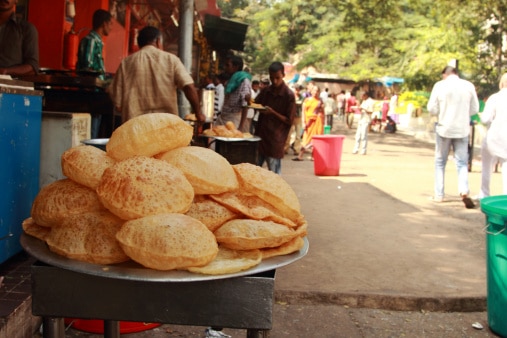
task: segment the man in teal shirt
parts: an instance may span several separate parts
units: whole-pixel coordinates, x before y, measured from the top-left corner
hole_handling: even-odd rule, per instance
[[[104,80],[105,69],[103,55],[103,45],[102,36],[108,36],[112,26],[112,15],[107,11],[100,9],[95,11],[93,17],[93,28],[88,35],[83,38],[80,42],[78,54],[78,59],[76,67],[77,71],[93,71],[101,73],[100,77]]]
[[[94,11],[92,24],[93,28],[88,35],[83,38],[80,42],[78,53],[78,59],[76,67],[77,71],[91,71],[99,73],[98,78],[104,80],[105,78],[105,69],[103,55],[103,45],[102,36],[108,36],[112,27],[112,16],[108,11],[101,9]],[[98,114],[92,114],[91,138],[96,138],[98,137],[102,115]]]

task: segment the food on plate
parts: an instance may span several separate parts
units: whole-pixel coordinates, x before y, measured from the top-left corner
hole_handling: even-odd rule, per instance
[[[236,126],[235,125],[232,121],[227,121],[225,124],[225,126],[227,129],[232,131],[237,130]]]
[[[281,177],[266,169],[247,163],[232,165],[221,155],[208,148],[189,146],[193,131],[187,122],[172,114],[145,114],[130,120],[117,129],[108,141],[105,152],[89,145],[70,148],[61,155],[61,170],[68,178],[56,181],[42,188],[33,202],[30,217],[22,222],[23,232],[45,242],[48,250],[65,257],[95,264],[114,264],[132,260],[146,268],[165,271],[180,270],[209,275],[228,274],[250,269],[269,257],[290,254],[301,249],[309,226],[300,211],[300,205],[294,191]],[[203,132],[224,137],[251,137],[250,133],[242,133],[230,122],[225,125],[214,127]]]
[[[33,219],[32,217],[29,217],[22,222],[22,228],[24,232],[28,234],[41,240],[45,241],[47,236],[51,230],[51,228],[38,225]]]
[[[214,234],[219,244],[230,249],[241,250],[250,250],[277,247],[289,241],[298,236],[296,231],[284,225],[268,221],[245,219],[235,219],[225,223],[214,232]]]
[[[241,215],[237,213],[217,202],[208,195],[195,195],[194,199],[186,215],[194,218],[200,221],[207,226],[209,230],[213,232],[226,222],[232,219],[241,217]]]
[[[68,217],[58,226],[53,227],[46,239],[46,241],[51,251],[66,257],[77,260],[97,264],[112,264],[124,262],[130,260],[129,258],[123,251],[116,239],[116,233],[125,222],[106,210],[98,211],[72,215]]]
[[[235,273],[257,266],[262,261],[262,254],[260,250],[234,250],[223,247],[219,247],[218,253],[214,260],[202,267],[190,267],[186,269],[189,271],[209,275],[217,275]]]
[[[250,138],[254,136],[249,133],[243,133],[237,129],[232,121],[227,121],[226,125],[222,125],[214,126],[211,128],[204,130],[202,134],[206,136],[215,136],[231,138]]]
[[[106,146],[106,151],[109,156],[116,160],[122,160],[130,157],[139,155],[151,157],[159,153],[190,144],[193,134],[193,128],[177,115],[165,113],[152,113],[140,115],[124,123],[113,132]]]
[[[271,257],[285,255],[293,253],[299,251],[304,246],[304,242],[303,238],[298,236],[291,240],[277,247],[271,248],[261,249],[262,259],[266,259]]]
[[[94,211],[104,209],[104,207],[99,200],[95,191],[87,187],[77,183],[69,179],[62,179],[53,182],[43,187],[39,192],[34,200],[31,210],[31,216],[37,225],[49,227],[61,224],[64,218],[73,214],[78,214],[90,211]]]
[[[194,190],[181,170],[166,162],[158,159],[142,156],[136,156],[116,163],[112,166],[105,170],[100,183],[96,190],[100,200],[107,209],[122,219],[129,220],[151,215],[166,213],[184,213],[188,211],[194,197]]]
[[[107,156],[106,152],[94,146],[88,145],[82,145],[70,148],[63,153],[61,157],[61,166],[63,174],[74,181],[95,190],[98,185],[105,169],[116,162],[111,157]]]
[[[280,176],[271,171],[266,170],[259,166],[248,163],[234,164],[233,167],[236,172],[240,186],[240,192],[257,196],[273,206],[278,210],[281,215],[297,223],[301,219],[300,203],[292,187]]]
[[[194,218],[181,214],[158,214],[125,222],[121,229],[116,236],[125,253],[132,259],[146,267],[158,270],[165,270],[182,269],[193,266],[204,266],[214,259],[218,252],[218,245],[212,232],[203,224]]]
[[[250,108],[257,109],[265,109],[265,108],[262,104],[254,103],[250,103],[249,106]]]
[[[239,191],[237,192],[232,192],[220,194],[210,195],[210,198],[222,204],[228,208],[247,217],[247,218],[259,220],[268,220],[291,227],[297,227],[296,223],[289,219],[279,215],[278,211],[270,204],[258,197],[253,195],[244,195]]]
[[[196,146],[185,146],[155,156],[159,159],[171,164],[181,170],[188,180],[194,189],[194,194],[216,194],[236,190],[239,186],[236,175],[229,162],[221,155],[210,149]]]

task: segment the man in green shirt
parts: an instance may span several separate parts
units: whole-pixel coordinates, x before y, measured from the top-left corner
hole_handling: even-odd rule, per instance
[[[83,38],[80,42],[78,53],[78,59],[76,67],[77,71],[93,71],[101,73],[100,78],[104,79],[105,69],[103,55],[103,45],[102,36],[108,36],[112,26],[112,15],[107,11],[100,9],[94,12],[93,17],[93,28],[88,35]]]
[[[76,67],[77,71],[91,71],[99,73],[98,78],[104,80],[105,78],[105,69],[103,55],[103,45],[102,36],[108,36],[112,27],[112,16],[108,11],[101,9],[94,11],[92,22],[92,31],[80,41],[78,53],[78,59]],[[98,138],[102,116],[101,114],[92,114],[91,138]]]

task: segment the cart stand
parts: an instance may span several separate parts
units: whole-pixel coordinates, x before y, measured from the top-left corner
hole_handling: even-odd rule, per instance
[[[145,281],[111,278],[76,272],[48,265],[37,261],[31,268],[32,290],[32,314],[43,317],[43,338],[65,338],[63,318],[104,319],[104,337],[111,338],[119,337],[119,321],[151,322],[184,325],[222,327],[241,329],[247,329],[247,338],[268,337],[272,324],[272,314],[274,294],[274,278],[276,270],[271,270],[255,275],[240,277],[192,282],[175,282]]]

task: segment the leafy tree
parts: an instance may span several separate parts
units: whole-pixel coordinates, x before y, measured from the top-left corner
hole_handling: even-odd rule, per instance
[[[459,67],[462,75],[477,84],[481,93],[492,92],[505,65],[503,38],[507,29],[507,0],[501,0],[485,5],[479,0],[323,0],[311,2],[304,0],[218,0],[223,13],[229,13],[232,18],[249,24],[244,56],[254,72],[263,72],[273,60],[288,61],[297,65],[298,70],[312,65],[322,73],[335,73],[357,81],[382,77],[387,75],[405,78],[406,89],[419,90],[430,90],[434,82],[440,79],[441,68],[451,59],[459,59]]]

